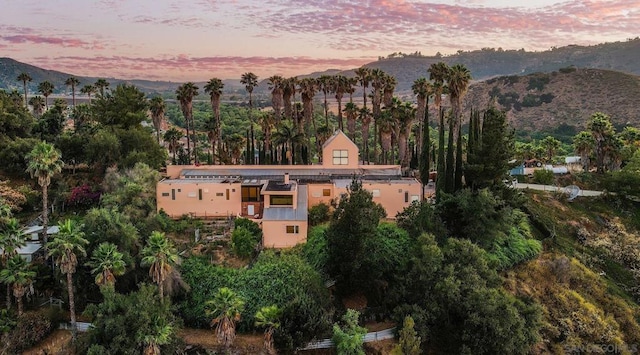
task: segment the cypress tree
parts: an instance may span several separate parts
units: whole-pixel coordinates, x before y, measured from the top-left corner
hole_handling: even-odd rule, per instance
[[[249,130],[247,130],[246,135],[246,140],[245,159],[245,164],[249,165],[251,164],[250,159],[250,146],[251,148],[250,141],[250,137]]]
[[[255,160],[255,151],[254,132],[253,125],[252,123],[250,127],[251,137],[251,143],[250,160],[250,164],[255,165],[256,161]]]
[[[454,187],[454,191],[458,191],[462,189],[463,164],[463,158],[462,160],[463,150],[461,136],[461,130],[459,130],[457,136],[457,141],[458,143],[456,147],[455,171]]]
[[[436,200],[439,201],[441,193],[445,188],[446,184],[445,169],[445,149],[444,126],[444,112],[441,107],[439,114],[440,117],[439,122],[439,141],[438,152],[437,167],[436,190]]]
[[[468,156],[474,152],[475,144],[475,138],[476,140],[475,133],[475,119],[474,121],[475,114],[472,107],[471,111],[469,127],[468,139],[467,148],[467,156]]]
[[[449,117],[449,126],[448,139],[446,160],[445,179],[445,192],[450,193],[455,191],[455,160],[454,132],[453,117]]]
[[[429,124],[428,109],[425,110],[424,118],[422,126],[422,144],[421,151],[419,159],[419,164],[420,178],[422,186],[422,200],[424,200],[425,188],[429,181],[430,163],[429,151],[430,147],[429,132]],[[427,109],[428,107],[428,96],[427,98]]]

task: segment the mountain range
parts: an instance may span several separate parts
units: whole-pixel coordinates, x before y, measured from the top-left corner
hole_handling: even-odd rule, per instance
[[[614,123],[618,126],[629,124],[640,125],[640,109],[637,104],[640,94],[640,37],[622,42],[607,43],[590,46],[569,45],[538,52],[528,52],[524,50],[503,50],[499,48],[485,48],[473,51],[463,51],[447,56],[423,56],[418,53],[410,54],[395,53],[364,65],[373,68],[378,68],[398,79],[396,94],[406,97],[411,96],[411,86],[414,80],[422,76],[428,77],[427,68],[433,63],[442,61],[450,65],[461,63],[471,71],[473,79],[465,102],[467,107],[484,107],[492,101],[507,111],[512,124],[518,128],[537,129],[565,124],[583,127],[587,117],[596,111],[602,111],[611,115]],[[8,58],[0,58],[0,89],[22,89],[22,83],[15,78],[22,72],[28,73],[33,79],[28,85],[30,92],[36,92],[38,83],[47,80],[55,85],[57,93],[69,92],[63,82],[72,74],[37,67]],[[173,93],[181,83],[165,81],[107,79],[113,86],[124,82],[132,84],[148,93]],[[244,89],[237,78],[224,80],[225,92],[243,95]],[[330,70],[299,75],[300,78],[340,74],[353,77],[353,70]],[[268,94],[267,81],[264,77],[254,91],[255,96]],[[95,82],[98,78],[76,76],[82,85]],[[202,88],[205,83],[195,83]]]

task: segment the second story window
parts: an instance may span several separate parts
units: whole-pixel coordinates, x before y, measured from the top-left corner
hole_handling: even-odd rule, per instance
[[[346,150],[333,150],[333,165],[348,165],[348,151]]]

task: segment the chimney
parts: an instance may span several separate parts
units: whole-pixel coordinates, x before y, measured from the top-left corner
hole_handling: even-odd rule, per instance
[[[286,185],[290,184],[289,175],[289,173],[285,173],[284,176],[284,184]]]

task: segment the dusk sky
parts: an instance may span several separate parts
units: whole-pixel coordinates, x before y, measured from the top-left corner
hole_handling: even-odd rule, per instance
[[[624,41],[640,35],[640,0],[557,1],[553,0],[367,0],[255,0],[128,1],[124,0],[83,1],[59,0],[0,0],[0,55],[42,67],[76,75],[178,81],[205,81],[212,77],[227,79],[239,78],[242,73],[252,71],[261,79],[275,74],[290,76],[333,68],[344,69],[355,68],[393,52],[412,53],[419,50],[423,55],[451,54],[459,50],[472,50],[484,47],[538,51],[570,44],[588,45],[606,42]]]

